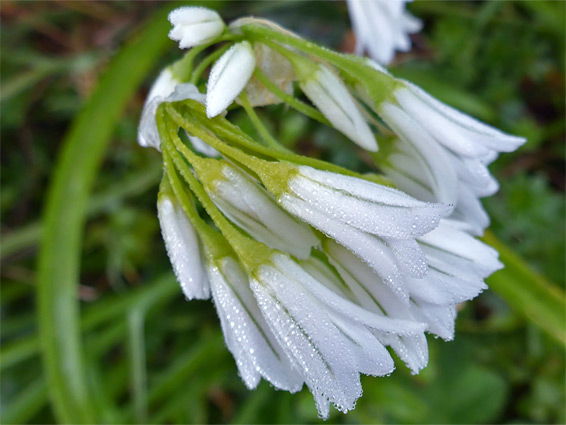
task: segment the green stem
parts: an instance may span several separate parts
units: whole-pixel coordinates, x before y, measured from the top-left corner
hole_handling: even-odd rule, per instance
[[[147,423],[147,378],[144,337],[145,312],[143,308],[134,308],[128,312],[129,338],[131,381],[136,417],[139,423]]]
[[[564,319],[566,308],[565,295],[563,291],[530,269],[525,262],[508,247],[501,242],[490,232],[485,232],[484,241],[496,249],[500,255],[500,260],[504,263],[505,268],[493,274],[487,281],[490,288],[504,298],[510,307],[541,328],[566,347],[566,323]]]
[[[224,34],[224,35],[206,44],[193,47],[186,53],[184,57],[173,64],[171,68],[173,74],[179,81],[183,82],[190,81],[194,83],[190,75],[194,75],[193,68],[194,59],[199,54],[214,44],[226,41],[233,41],[241,38],[241,36],[230,34]]]
[[[205,248],[206,254],[209,259],[216,258],[220,258],[229,255],[233,253],[225,239],[219,233],[213,229],[200,217],[189,194],[183,187],[183,185],[177,173],[170,154],[170,149],[163,150],[163,156],[167,178],[166,182],[169,184],[175,196],[181,205],[185,213],[199,234]]]
[[[283,91],[275,84],[257,67],[254,72],[254,76],[269,90],[275,95],[287,104],[296,110],[312,119],[313,119],[327,126],[332,126],[329,122],[318,110],[303,102],[297,99],[293,96]]]
[[[171,157],[176,167],[179,171],[181,175],[188,184],[191,190],[197,197],[209,215],[233,248],[245,267],[250,272],[260,265],[268,261],[271,253],[269,248],[262,244],[245,236],[236,229],[222,214],[214,204],[204,189],[202,185],[194,176],[186,163],[180,156],[176,154],[176,150],[182,153],[187,160],[196,164],[203,160],[187,148],[178,137],[176,133],[177,127],[169,120],[169,128],[165,127],[162,107],[158,112],[157,117],[158,127],[164,148]]]
[[[238,127],[221,117],[216,117],[212,119],[207,118],[202,105],[193,101],[184,101],[190,108],[191,116],[203,126],[219,136],[227,139],[251,151],[266,157],[312,167],[318,169],[358,178],[389,186],[393,186],[392,182],[383,176],[369,178],[358,173],[328,162],[300,155],[290,152],[284,152],[275,150],[257,143]],[[210,133],[201,129],[181,115],[173,104],[168,104],[166,108],[168,113],[175,122],[190,133],[195,132],[201,135],[194,134],[219,151],[239,161],[242,157],[246,160],[250,157],[231,147]],[[246,161],[241,164],[246,165]]]
[[[362,59],[356,56],[341,54],[320,46],[307,40],[286,34],[280,32],[262,25],[252,24],[248,24],[241,27],[243,33],[247,38],[264,43],[275,48],[274,41],[293,47],[308,54],[316,56],[332,64],[338,68],[350,78],[357,81],[365,87],[374,102],[374,107],[377,109],[382,102],[389,99],[394,89],[399,83],[394,77],[375,70]],[[288,51],[284,54],[291,58],[292,53]],[[278,49],[283,54],[280,45]]]
[[[270,133],[264,125],[256,113],[254,109],[251,105],[245,92],[243,91],[240,95],[240,102],[247,114],[252,124],[260,136],[267,146],[276,150],[285,151],[289,152],[288,149],[284,148]]]

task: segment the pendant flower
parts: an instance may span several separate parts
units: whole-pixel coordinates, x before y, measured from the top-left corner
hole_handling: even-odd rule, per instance
[[[393,93],[393,101],[385,101],[377,108],[382,118],[400,138],[400,142],[396,144],[392,155],[384,164],[385,171],[401,189],[420,199],[455,204],[455,210],[450,219],[455,225],[476,235],[481,235],[489,223],[489,219],[478,198],[493,195],[498,189],[498,183],[489,172],[487,167],[500,153],[513,151],[525,142],[524,138],[506,134],[444,104],[409,82],[404,82]]]
[[[334,127],[352,140],[356,144],[370,151],[377,151],[378,147],[373,134],[352,96],[339,78],[324,64],[304,66],[304,58],[301,62],[302,67],[307,69],[299,71],[299,85],[307,97],[311,100]]]
[[[309,226],[304,223],[299,222],[279,207],[269,193],[244,173],[227,164],[212,160],[207,160],[205,165],[196,168],[198,174],[205,183],[205,187],[209,195],[215,204],[230,220],[257,240],[272,248],[288,253],[300,259],[307,259],[310,255],[311,249],[320,243]]]
[[[391,373],[394,368],[393,362],[381,339],[386,335],[395,335],[404,339],[423,333],[425,326],[417,322],[393,319],[367,310],[330,289],[309,274],[298,264],[283,254],[273,254],[270,262],[259,267],[252,278],[251,286],[262,312],[275,336],[305,381],[314,397],[320,416],[328,417],[330,403],[343,412],[353,409],[362,392],[359,376],[360,373],[376,376],[381,376]]]
[[[200,242],[197,232],[183,211],[181,206],[175,197],[161,192],[157,204],[158,216],[166,249],[176,276],[187,299],[208,299],[210,295],[210,287],[205,268],[205,263],[200,246]]]
[[[314,227],[347,248],[354,253],[373,269],[404,301],[408,302],[408,292],[403,275],[404,271],[411,276],[420,277],[427,271],[423,256],[415,242],[415,238],[431,231],[439,224],[440,219],[451,212],[452,206],[422,202],[394,189],[357,178],[319,170],[300,165],[289,172],[284,188],[274,186],[267,178],[262,181],[276,197],[279,204],[290,213]]]
[[[405,52],[410,50],[411,44],[408,34],[420,31],[422,27],[421,21],[413,16],[405,10],[405,3],[412,0],[348,0],[347,3],[354,32],[356,36],[356,54],[361,55],[364,51],[368,52],[369,56],[380,64],[387,65],[392,61],[396,50]]]

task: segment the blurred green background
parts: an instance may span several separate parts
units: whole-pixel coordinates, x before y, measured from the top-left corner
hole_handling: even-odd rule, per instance
[[[155,205],[162,164],[159,153],[136,145],[136,128],[146,91],[162,66],[181,56],[174,43],[168,40],[164,9],[175,5],[161,2],[1,2],[0,102],[1,143],[1,285],[0,418],[2,423],[106,422],[131,423],[319,423],[311,394],[306,389],[296,395],[276,391],[263,381],[255,391],[246,391],[222,337],[212,302],[185,301],[173,277],[160,235]],[[441,99],[505,131],[527,137],[529,142],[513,154],[504,154],[491,168],[501,183],[500,193],[484,202],[492,218],[490,242],[500,248],[508,268],[488,281],[493,289],[460,307],[455,342],[430,339],[431,364],[415,377],[401,363],[390,378],[363,377],[364,394],[355,410],[346,415],[333,411],[328,423],[565,423],[564,309],[564,200],[565,112],[564,97],[565,1],[415,1],[408,8],[424,22],[424,31],[413,36],[414,50],[397,56],[391,72],[418,84]],[[199,3],[219,10],[226,21],[248,14],[269,18],[323,44],[349,53],[354,44],[345,2],[229,2]],[[371,161],[344,140],[283,107],[271,107],[259,112],[282,142],[300,152],[362,171],[371,170]],[[243,115],[231,115],[243,128],[253,131]]]

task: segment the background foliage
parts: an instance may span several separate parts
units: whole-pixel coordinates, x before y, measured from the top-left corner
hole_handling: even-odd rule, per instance
[[[167,25],[154,24],[142,31],[143,22],[155,20],[166,4],[157,2],[1,2],[0,94],[2,212],[1,279],[0,413],[2,423],[51,423],[62,417],[50,401],[45,366],[40,357],[54,335],[38,335],[47,328],[37,310],[38,282],[58,301],[68,295],[45,285],[45,275],[37,275],[38,244],[48,185],[54,174],[65,175],[57,156],[70,124],[82,110],[82,124],[74,123],[75,138],[84,137],[84,167],[75,162],[77,181],[92,167],[93,195],[88,198],[88,181],[78,195],[71,192],[58,193],[62,205],[76,206],[81,195],[89,218],[76,248],[80,250],[80,327],[57,335],[72,342],[74,330],[83,347],[81,363],[67,365],[69,374],[83,383],[89,395],[86,404],[98,422],[143,423],[319,423],[311,395],[305,390],[295,395],[275,391],[263,381],[255,392],[246,391],[222,338],[212,303],[184,300],[171,273],[154,211],[161,164],[159,153],[136,145],[136,126],[147,89],[160,68],[180,55],[173,43],[165,40]],[[564,99],[565,3],[540,1],[416,1],[409,8],[426,23],[424,31],[413,37],[414,51],[399,56],[392,68],[393,74],[412,80],[440,98],[508,132],[528,136],[529,142],[516,153],[503,155],[492,168],[502,185],[500,193],[484,202],[493,220],[491,231],[519,257],[510,274],[493,276],[493,289],[461,307],[455,341],[447,343],[430,338],[431,363],[419,376],[412,376],[402,364],[390,378],[363,378],[364,395],[350,414],[332,413],[329,423],[561,423],[565,422],[564,346],[545,332],[522,305],[531,303],[544,312],[547,300],[544,291],[522,299],[509,292],[528,283],[523,262],[532,269],[531,278],[562,300],[565,285],[564,268]],[[354,43],[344,2],[213,2],[206,5],[218,8],[227,20],[247,14],[268,17],[310,38],[343,51],[351,51]],[[303,153],[363,171],[371,169],[371,161],[344,140],[280,106],[260,111],[281,141]],[[79,252],[50,252],[57,262],[50,267],[57,272]],[[89,157],[103,154],[106,143],[110,143],[98,172]],[[250,130],[244,115],[232,118]],[[136,50],[135,40],[154,47]],[[137,86],[145,74],[145,82],[135,95],[129,95]],[[89,100],[90,115],[82,109]],[[75,179],[65,181],[71,189]]]

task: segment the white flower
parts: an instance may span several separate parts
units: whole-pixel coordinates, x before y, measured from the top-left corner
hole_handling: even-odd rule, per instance
[[[201,251],[199,238],[193,226],[183,211],[181,206],[175,198],[163,193],[159,197],[157,205],[158,216],[166,249],[176,276],[187,299],[208,299],[210,295],[210,288],[204,264],[204,258]]]
[[[179,42],[179,47],[183,49],[207,43],[215,39],[223,33],[225,27],[224,23],[218,13],[210,9],[199,7],[182,7],[174,10],[170,13],[168,18],[173,27],[169,34],[169,38]]]
[[[159,105],[165,102],[173,102],[188,99],[192,99],[204,104],[204,95],[199,92],[196,86],[188,83],[182,84],[174,77],[170,69],[166,68],[160,74],[152,86],[146,99],[142,112],[138,129],[138,143],[144,147],[152,147],[160,151],[160,140],[155,117]]]
[[[457,304],[473,299],[483,290],[487,288],[483,279],[502,267],[496,251],[466,233],[454,228],[446,220],[441,220],[439,227],[431,232],[418,238],[418,244],[424,255],[428,271],[420,278],[403,273],[410,297],[410,303],[402,303],[378,274],[345,248],[330,240],[324,240],[323,245],[324,251],[362,307],[395,318],[414,321],[427,324],[429,332],[448,340],[453,338]],[[423,347],[424,342],[418,338],[413,340],[392,338],[383,342],[392,347],[414,372],[427,365]]]
[[[404,273],[416,277],[422,277],[427,271],[424,257],[415,239],[433,230],[442,218],[451,212],[450,206],[419,201],[397,190],[361,179],[318,170],[304,166],[299,166],[296,173],[287,181],[287,190],[278,196],[277,200],[282,207],[327,235],[354,253],[372,268],[393,290],[403,301],[408,302],[408,290],[405,283]]]
[[[223,163],[221,167],[221,176],[213,181],[207,182],[205,186],[212,199],[217,206],[230,220],[243,229],[254,238],[272,248],[285,252],[302,259],[308,258],[312,247],[320,243],[308,225],[296,220],[278,206],[269,193],[250,178],[230,165]]]
[[[508,135],[444,104],[409,82],[403,82],[403,86],[393,92],[395,102],[384,102],[379,106],[378,111],[383,119],[401,139],[394,153],[384,164],[385,171],[402,190],[420,199],[455,204],[454,214],[449,218],[457,225],[474,234],[482,234],[490,219],[482,208],[479,198],[491,195],[498,190],[498,183],[489,172],[487,165],[493,161],[500,152],[511,152],[525,142],[524,138]]]
[[[347,0],[352,25],[356,36],[356,54],[361,55],[366,50],[372,58],[381,64],[388,65],[394,57],[395,50],[404,51],[410,51],[411,43],[408,34],[418,32],[422,27],[421,21],[410,14],[405,9],[405,3],[411,0]]]
[[[278,389],[295,392],[302,388],[303,380],[295,370],[284,351],[269,328],[260,310],[251,290],[248,276],[235,258],[229,256],[208,261],[207,267],[214,303],[218,313],[227,346],[235,358],[241,377],[249,389],[255,388],[262,376]]]
[[[317,107],[333,126],[348,137],[355,143],[367,150],[372,151],[378,151],[378,145],[372,132],[352,96],[342,82],[329,68],[322,64],[318,64],[316,70],[310,74],[307,78],[300,80],[300,87],[306,95]]]
[[[225,52],[213,66],[211,70],[207,86],[206,105],[207,116],[211,118],[219,114],[229,106],[236,98],[244,88],[252,76],[255,66],[255,57],[254,52],[249,42],[245,41],[234,44],[227,52]]]
[[[380,335],[392,334],[406,338],[421,334],[425,328],[423,324],[412,321],[392,319],[369,311],[325,286],[287,256],[273,253],[270,263],[259,266],[253,275],[251,286],[263,314],[273,333],[312,392],[320,415],[327,418],[329,411],[329,403],[333,403],[337,409],[345,412],[354,408],[355,402],[362,394],[359,373],[380,376],[388,374],[394,369],[393,361],[380,339]]]

